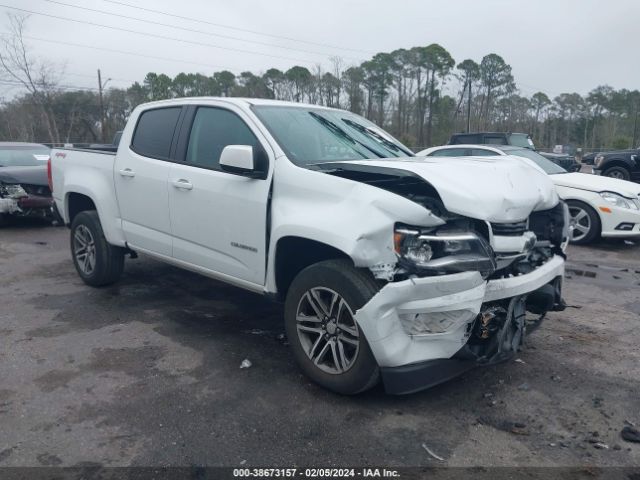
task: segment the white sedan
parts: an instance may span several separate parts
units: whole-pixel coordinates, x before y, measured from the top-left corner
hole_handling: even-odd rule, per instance
[[[627,181],[581,173],[570,173],[534,151],[520,147],[500,145],[452,145],[429,148],[416,154],[420,156],[454,157],[469,156],[475,157],[498,156],[514,156],[522,158],[551,176],[560,197],[568,203],[573,229],[571,243],[581,244],[588,243],[599,237],[614,237],[623,238],[640,237],[640,185]]]

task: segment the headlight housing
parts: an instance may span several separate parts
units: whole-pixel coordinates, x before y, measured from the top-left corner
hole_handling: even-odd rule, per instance
[[[600,154],[598,155],[596,155],[594,159],[594,166],[599,167],[601,163],[602,163],[604,159],[604,155]]]
[[[484,278],[492,274],[496,268],[495,256],[491,247],[483,238],[472,232],[461,232],[425,230],[415,227],[396,227],[394,238],[395,250],[399,258],[399,264],[410,272],[432,275],[456,273],[468,271],[479,271]]]
[[[17,199],[28,196],[28,193],[24,190],[22,186],[17,184],[8,184],[0,183],[0,197],[6,198]]]
[[[638,206],[634,200],[626,198],[618,194],[611,192],[603,192],[599,194],[603,199],[617,207],[638,210]]]

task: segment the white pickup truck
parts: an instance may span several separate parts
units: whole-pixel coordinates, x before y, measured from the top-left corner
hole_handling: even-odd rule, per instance
[[[315,106],[256,99],[192,98],[149,103],[136,108],[124,130],[117,153],[62,149],[52,151],[49,175],[56,206],[71,231],[71,253],[78,273],[87,285],[99,287],[116,281],[122,275],[125,256],[139,253],[284,301],[285,329],[297,362],[311,379],[329,389],[348,395],[363,391],[382,380],[388,393],[409,393],[445,381],[470,368],[509,359],[522,346],[526,330],[538,324],[547,312],[564,308],[561,291],[569,223],[567,210],[547,176],[530,166],[507,158],[416,159],[409,149],[374,124],[351,112]]]

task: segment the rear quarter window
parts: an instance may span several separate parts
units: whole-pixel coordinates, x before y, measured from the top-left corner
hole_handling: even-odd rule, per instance
[[[172,142],[182,107],[169,107],[148,110],[144,111],[139,117],[133,137],[131,145],[132,150],[140,155],[148,157],[166,160],[170,158],[170,151]]]

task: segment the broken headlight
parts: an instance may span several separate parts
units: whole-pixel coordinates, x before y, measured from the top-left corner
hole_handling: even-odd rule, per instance
[[[488,242],[474,232],[458,232],[431,230],[425,231],[419,228],[405,227],[399,227],[395,229],[394,240],[395,251],[399,258],[399,265],[410,272],[432,275],[456,273],[468,271],[479,271],[485,279],[496,270],[495,256]]]
[[[15,184],[6,184],[0,183],[0,197],[6,198],[17,199],[28,196],[27,192],[23,188],[22,186]]]

